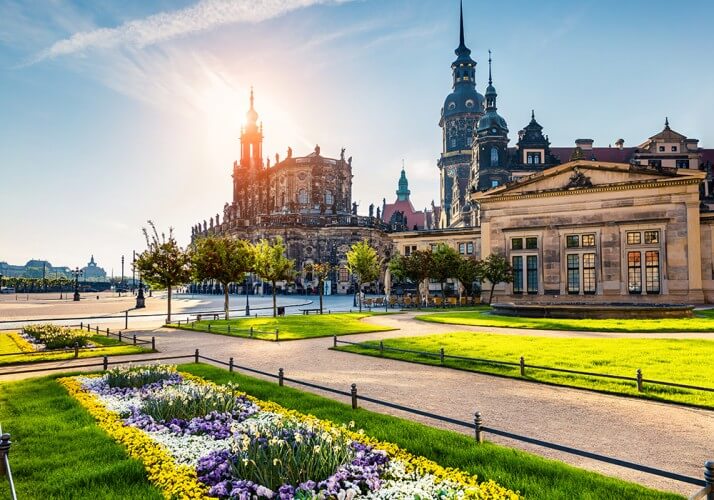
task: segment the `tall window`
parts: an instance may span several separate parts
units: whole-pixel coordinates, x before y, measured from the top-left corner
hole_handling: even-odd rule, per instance
[[[491,154],[491,166],[494,167],[499,165],[499,153],[497,148],[492,146],[490,156]]]
[[[595,294],[596,292],[595,258],[595,253],[587,253],[583,255],[583,292],[586,294]]]
[[[530,294],[538,294],[538,271],[537,256],[533,255],[528,255],[526,260],[527,264],[527,292]]]
[[[349,280],[349,272],[347,268],[345,267],[341,267],[340,266],[338,275],[339,274],[338,278],[340,282],[348,282]]]
[[[523,256],[513,256],[512,259],[513,274],[514,278],[513,283],[513,294],[523,294]]]
[[[659,258],[659,251],[645,251],[645,270],[646,292],[656,294],[660,293],[660,281]]]
[[[306,190],[304,189],[300,189],[298,193],[298,203],[301,204],[307,204],[308,202],[308,195]]]
[[[628,259],[628,291],[632,294],[637,294],[642,292],[641,255],[640,251],[632,251],[627,253]]]
[[[325,204],[328,205],[328,206],[333,204],[334,202],[334,197],[331,191],[330,192],[329,190],[325,192]]]
[[[580,273],[579,254],[567,254],[567,290],[569,294],[578,294],[580,290]]]

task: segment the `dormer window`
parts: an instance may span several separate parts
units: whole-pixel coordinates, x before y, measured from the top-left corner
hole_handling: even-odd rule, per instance
[[[529,164],[538,165],[536,164],[541,164],[541,152],[527,152],[526,157],[526,163]]]

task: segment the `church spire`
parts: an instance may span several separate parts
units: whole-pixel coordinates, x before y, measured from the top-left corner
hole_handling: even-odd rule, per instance
[[[460,3],[460,41],[459,48],[464,47],[465,49],[464,34],[463,13],[463,0],[461,0]]]
[[[488,62],[489,64],[489,79],[488,81],[489,85],[492,85],[492,64],[491,51],[490,49],[488,50],[489,56]]]
[[[402,162],[402,168],[400,178],[398,182],[398,189],[396,192],[398,201],[409,201],[410,191],[408,188],[408,179],[407,181],[404,165]]]

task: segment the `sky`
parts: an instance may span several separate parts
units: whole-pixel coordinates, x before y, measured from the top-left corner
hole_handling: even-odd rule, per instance
[[[416,209],[438,201],[439,112],[452,83],[450,67],[458,41],[458,0],[449,0],[57,0],[0,0],[0,260],[20,265],[32,258],[48,259],[53,265],[84,266],[91,255],[110,273],[119,274],[121,257],[145,248],[141,229],[150,218],[163,230],[173,227],[181,244],[188,244],[191,226],[219,212],[232,197],[230,171],[240,152],[238,139],[252,85],[265,136],[264,151],[271,159],[291,146],[297,156],[309,154],[318,143],[324,156],[337,157],[342,146],[353,159],[353,198],[365,214],[370,203],[393,202],[403,159]],[[508,121],[512,145],[534,110],[553,146],[571,146],[576,138],[593,138],[596,146],[606,146],[623,137],[626,146],[638,144],[662,129],[666,115],[673,129],[700,140],[700,147],[714,147],[713,36],[714,2],[702,1],[528,1],[491,2],[464,0],[466,42],[477,62],[477,90],[484,91],[487,78],[487,50],[493,50],[493,81],[498,91],[499,113]]]

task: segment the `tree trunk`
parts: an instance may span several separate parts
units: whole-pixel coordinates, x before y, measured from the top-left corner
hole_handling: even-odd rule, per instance
[[[168,288],[167,312],[167,323],[171,323],[171,300],[172,294],[171,285],[169,285]]]
[[[323,297],[324,283],[321,281],[318,282],[319,290],[320,312],[320,314],[323,314]]]
[[[495,287],[495,283],[492,283],[490,290],[489,298],[488,303],[489,307],[491,305],[493,294]]]
[[[276,283],[275,281],[271,281],[272,285],[272,290],[273,310],[273,317],[277,317],[276,293]]]
[[[362,310],[362,287],[361,289],[362,284],[360,283],[358,283],[358,299],[359,311],[361,314]]]
[[[223,284],[224,294],[224,304],[225,320],[229,320],[229,297],[228,284]]]

